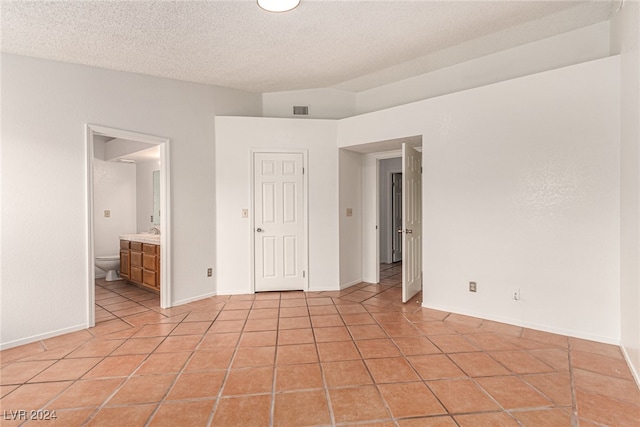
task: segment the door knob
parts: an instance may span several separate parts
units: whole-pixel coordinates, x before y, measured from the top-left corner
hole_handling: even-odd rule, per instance
[[[257,228],[256,231],[258,232],[262,232],[264,231],[260,228]]]
[[[402,228],[398,229],[397,230],[398,233],[402,233],[404,231],[401,229]]]
[[[407,229],[404,231],[408,234],[411,234],[412,232],[412,230],[411,229]]]

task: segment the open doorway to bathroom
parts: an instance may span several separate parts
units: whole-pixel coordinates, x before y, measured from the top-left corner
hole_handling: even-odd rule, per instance
[[[90,124],[87,126],[88,232],[88,328],[104,321],[136,315],[146,311],[170,306],[170,272],[169,169],[169,139]],[[127,250],[123,250],[123,243],[127,244]]]

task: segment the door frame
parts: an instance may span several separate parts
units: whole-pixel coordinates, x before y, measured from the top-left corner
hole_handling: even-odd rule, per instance
[[[95,326],[95,259],[94,236],[94,135],[104,135],[151,144],[158,145],[160,153],[160,210],[162,214],[160,218],[160,244],[162,248],[160,257],[161,261],[160,308],[168,308],[172,306],[171,293],[172,289],[171,274],[171,247],[170,158],[170,140],[167,138],[87,123],[85,127],[86,155],[87,209],[86,213],[87,223],[87,285],[88,289],[87,308],[87,328]]]
[[[309,279],[310,275],[309,268],[309,250],[308,201],[308,178],[309,174],[308,161],[308,149],[288,149],[266,148],[250,148],[249,164],[250,178],[250,187],[249,192],[250,202],[249,214],[250,256],[250,291],[255,294],[255,216],[255,184],[255,153],[274,154],[301,154],[303,159],[303,227],[303,255],[302,259],[303,263],[304,279],[304,292],[309,291]]]

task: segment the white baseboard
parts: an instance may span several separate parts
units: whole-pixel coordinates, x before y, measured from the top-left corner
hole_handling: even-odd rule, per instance
[[[80,330],[87,329],[87,324],[81,324],[70,327],[57,330],[20,339],[4,343],[0,343],[0,350],[4,350],[22,345],[28,344],[50,338],[69,333],[75,332]]]
[[[307,292],[327,292],[338,291],[342,289],[339,287],[313,287],[315,288],[308,289]]]
[[[212,292],[210,293],[209,293],[194,297],[173,302],[172,307],[178,306],[181,305],[200,300],[207,298],[209,298],[217,295],[221,293],[217,292]]]
[[[236,289],[218,289],[216,293],[218,295],[247,295],[254,294],[254,292],[240,292]]]
[[[640,389],[640,374],[632,362],[624,346],[621,345],[620,347],[624,357],[636,382],[636,383]]]
[[[339,289],[342,290],[363,282],[362,278],[351,282],[340,284],[340,285]]]
[[[620,339],[586,333],[569,329],[559,328],[547,325],[523,321],[520,319],[515,319],[489,315],[482,313],[461,310],[454,308],[444,306],[430,305],[423,301],[422,307],[479,318],[526,328],[582,339],[620,346]]]

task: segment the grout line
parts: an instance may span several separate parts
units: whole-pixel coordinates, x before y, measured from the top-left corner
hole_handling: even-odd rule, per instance
[[[571,427],[578,427],[580,423],[579,420],[576,390],[574,372],[573,368],[572,353],[571,351],[572,347],[571,341],[567,337],[567,348],[568,356],[569,372],[571,388],[571,396],[572,400],[571,409]]]
[[[517,378],[541,395],[550,400],[552,405],[511,409],[506,409],[483,388],[478,381],[482,377],[471,377],[452,359],[452,355],[457,353],[446,352],[432,341],[426,333],[417,327],[417,323],[422,323],[423,318],[413,315],[421,312],[421,306],[413,310],[408,306],[399,305],[393,301],[393,297],[397,292],[398,284],[387,287],[377,288],[377,292],[362,291],[367,285],[363,283],[352,288],[351,292],[345,292],[331,293],[326,296],[321,293],[314,293],[313,297],[305,293],[301,294],[305,304],[306,315],[313,335],[313,342],[322,381],[322,387],[326,401],[332,426],[360,425],[369,424],[377,420],[372,420],[350,423],[343,422],[337,423],[331,399],[330,389],[343,389],[374,386],[390,417],[391,418],[377,421],[393,422],[397,427],[399,420],[430,418],[441,416],[448,416],[458,425],[453,416],[492,413],[505,413],[520,425],[523,424],[516,419],[516,414],[536,410],[546,410],[559,409],[564,412],[571,410],[571,425],[577,427],[579,423],[575,381],[571,342],[567,337],[567,346],[562,348],[552,345],[552,349],[561,349],[567,352],[571,393],[571,405],[559,405],[540,390],[528,382],[529,377],[547,375],[565,375],[568,373],[557,369],[535,355],[534,349],[521,347],[513,339],[523,339],[525,329],[523,327],[517,336],[487,329],[483,331],[483,327],[490,324],[482,320],[478,326],[469,326],[463,323],[464,327],[476,329],[480,332],[493,334],[507,340],[518,348],[514,350],[486,350],[482,348],[462,353],[477,353],[487,355],[491,360],[507,369],[508,374],[503,375]],[[390,356],[402,358],[420,379],[412,382],[422,382],[441,405],[445,408],[446,414],[427,416],[404,417],[400,418],[394,417],[388,404],[382,395],[380,388],[381,384],[376,382],[367,364],[362,351],[356,342],[382,338],[390,341],[399,352],[401,356]],[[310,311],[311,307],[332,307],[337,313],[341,321],[341,328],[345,328],[350,339],[350,343],[354,346],[359,357],[358,361],[364,365],[367,374],[374,383],[365,385],[347,385],[330,388],[327,382],[326,374],[320,359],[319,344],[315,332],[319,329],[332,326],[323,325],[315,328],[311,321],[313,317]],[[419,334],[413,338],[423,337],[448,358],[447,359],[461,370],[465,376],[457,379],[440,378],[427,381],[420,376],[416,367],[402,351],[396,340],[404,337],[404,330],[399,335],[395,329],[390,329],[392,334],[400,336],[391,336],[385,325],[409,323]],[[431,388],[429,384],[438,381],[455,381],[470,380],[487,397],[498,406],[495,410],[467,412],[449,412],[444,404]],[[234,302],[245,301],[244,299],[214,299],[222,305],[216,306],[217,313],[210,322],[205,331],[189,335],[200,335],[200,338],[180,368],[159,402],[149,402],[144,404],[155,405],[144,425],[149,425],[157,417],[160,406],[167,402],[168,395],[175,389],[177,382],[197,353],[202,347],[204,341],[207,337],[217,333],[212,331],[218,318],[230,301]],[[238,333],[238,338],[233,349],[222,380],[217,395],[198,398],[179,399],[183,401],[194,402],[215,400],[208,418],[207,425],[213,425],[213,419],[217,411],[230,375],[233,364],[236,360],[240,347],[240,343],[245,333],[262,331],[246,331],[252,313],[257,310],[256,305],[257,299],[254,294],[246,316],[239,331],[233,333]],[[316,388],[300,390],[284,390],[277,393],[277,372],[284,367],[277,364],[278,357],[279,341],[282,332],[280,328],[282,308],[281,304],[283,300],[279,292],[275,331],[276,339],[272,371],[271,392],[255,393],[241,396],[262,396],[269,394],[271,398],[269,410],[269,425],[273,426],[276,422],[275,406],[277,395],[284,393],[292,393],[304,391],[313,391],[319,392],[321,388]],[[144,356],[128,376],[118,377],[110,377],[121,381],[108,397],[88,415],[83,424],[83,426],[95,419],[102,409],[107,406],[119,407],[138,406],[139,404],[126,403],[115,405],[107,405],[113,398],[144,365],[155,352],[168,338],[173,336],[170,330],[159,342],[150,352],[139,356]],[[516,352],[524,354],[549,367],[552,371],[546,372],[525,372],[521,374],[515,373],[492,355],[500,352]],[[187,305],[187,312],[170,315],[171,311],[159,312],[152,308],[146,307],[148,311],[138,314],[151,313],[158,313],[165,319],[176,317],[177,322],[171,322],[174,326],[172,331],[183,325],[187,325],[193,322],[187,322],[190,313],[201,311],[214,311],[211,308]],[[374,325],[382,331],[382,337],[357,340],[349,327]],[[52,365],[46,368],[37,375],[62,360],[73,360],[66,357],[70,354],[79,350],[89,342],[102,339],[89,330],[90,334],[93,338],[77,343],[72,341],[68,346],[76,346],[72,350],[54,360]],[[354,314],[368,314],[374,323],[362,325],[347,325],[344,318]],[[69,380],[69,385],[49,399],[45,406],[50,405],[72,387],[81,381],[87,381],[81,377],[74,380]],[[101,363],[129,341],[135,339],[133,335],[125,338],[118,338],[123,341],[106,355],[95,357],[102,359],[94,367]],[[476,341],[469,340],[475,332],[471,330],[461,329],[462,333],[452,328],[451,334],[462,338],[472,344]],[[352,301],[341,297],[355,292],[366,292],[371,295],[359,301]],[[352,305],[361,307],[364,311],[360,313],[340,312],[339,306],[348,306]],[[330,298],[331,304],[314,304],[310,306],[309,302],[318,297]],[[140,329],[146,325],[134,326],[123,318],[117,317],[106,321],[119,319],[135,328]],[[452,314],[448,313],[441,319],[432,319],[443,324]],[[38,341],[44,352],[49,350],[43,341]],[[104,290],[115,295],[122,295],[113,290]],[[60,411],[84,408],[79,406],[72,408],[66,408]],[[315,316],[336,316],[332,314],[319,314]],[[296,324],[294,328],[289,330],[298,330],[302,327]],[[130,298],[122,296],[138,304],[145,305]],[[251,369],[256,367],[248,366],[237,369]],[[160,372],[159,374],[169,376],[168,372]],[[27,383],[17,385],[16,390]],[[284,343],[285,346],[299,343]],[[296,365],[300,363],[306,364],[311,362],[297,362]],[[111,313],[100,306],[101,310]],[[163,324],[160,320],[155,324]],[[367,300],[372,303],[366,305]],[[137,297],[131,293],[132,298]],[[64,380],[46,381],[53,382]],[[21,358],[14,361],[19,362]],[[165,354],[174,354],[170,352]]]

